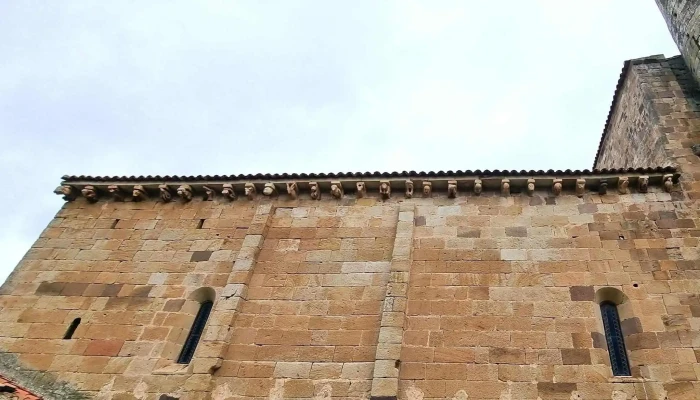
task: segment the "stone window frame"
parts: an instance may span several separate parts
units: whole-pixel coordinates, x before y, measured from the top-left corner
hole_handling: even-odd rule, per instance
[[[187,297],[180,311],[180,313],[188,317],[187,327],[176,327],[164,341],[160,355],[152,373],[155,374],[187,374],[192,373],[194,363],[192,361],[196,360],[198,351],[202,346],[197,346],[189,363],[186,364],[177,362],[184,346],[197,314],[201,308],[201,304],[207,302],[212,302],[211,312],[203,328],[199,341],[200,343],[206,332],[211,315],[216,307],[217,294],[215,289],[211,287],[200,287],[191,292]]]
[[[633,370],[634,360],[626,342],[626,338],[630,333],[625,331],[623,321],[628,321],[636,319],[629,298],[620,289],[613,287],[601,287],[595,292],[594,301],[599,307],[595,307],[597,319],[598,332],[593,333],[600,335],[601,339],[598,347],[602,348],[606,351],[611,373],[611,381],[633,378],[634,374]],[[617,375],[612,364],[612,359],[609,348],[609,339],[605,329],[604,318],[602,311],[602,307],[605,303],[614,305],[620,326],[620,337],[622,341],[622,346],[624,350],[624,360],[627,365],[627,370],[622,372],[629,372],[629,375]]]

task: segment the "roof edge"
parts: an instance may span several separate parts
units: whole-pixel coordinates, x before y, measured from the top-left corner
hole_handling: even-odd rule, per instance
[[[602,133],[598,148],[596,154],[592,168],[593,167],[595,169],[598,161],[605,141],[607,137],[610,125],[612,121],[612,117],[616,109],[621,93],[623,84],[626,80],[631,66],[645,64],[651,64],[670,59],[671,58],[666,58],[664,54],[659,54],[635,59],[625,60],[622,70],[620,74],[611,105],[609,110],[604,129]]]

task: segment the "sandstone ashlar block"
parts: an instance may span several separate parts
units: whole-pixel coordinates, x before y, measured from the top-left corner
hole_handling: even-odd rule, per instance
[[[311,362],[277,362],[275,366],[273,377],[277,378],[308,378],[310,375],[312,364]]]

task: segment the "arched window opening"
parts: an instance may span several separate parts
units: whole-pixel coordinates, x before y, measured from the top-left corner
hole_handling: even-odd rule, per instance
[[[201,304],[180,354],[177,360],[177,363],[182,364],[188,364],[193,357],[194,353],[202,334],[213,305],[213,301],[203,301]]]
[[[605,301],[600,304],[600,308],[602,317],[609,355],[614,376],[631,376],[630,369],[623,337],[617,308],[616,304],[610,301]]]
[[[81,318],[75,318],[71,323],[64,336],[63,339],[71,339],[74,333],[78,327],[81,322]]]

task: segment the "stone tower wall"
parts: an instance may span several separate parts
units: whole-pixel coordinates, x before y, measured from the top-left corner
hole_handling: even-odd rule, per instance
[[[672,35],[693,76],[695,77],[696,82],[700,82],[700,0],[656,0]]]

